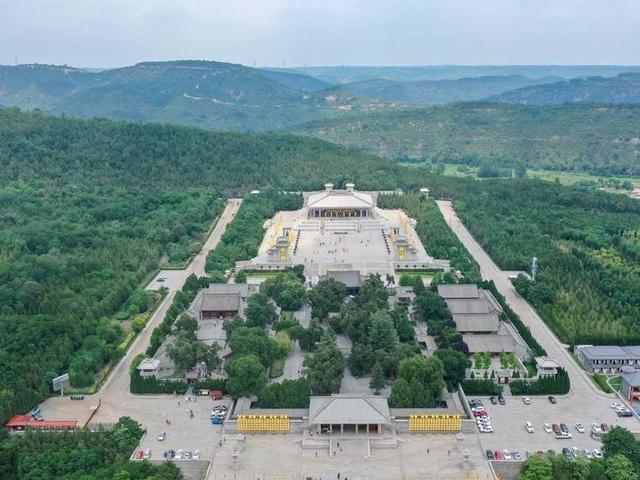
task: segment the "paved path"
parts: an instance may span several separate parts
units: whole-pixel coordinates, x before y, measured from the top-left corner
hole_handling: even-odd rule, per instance
[[[536,312],[515,290],[509,278],[509,272],[501,271],[498,267],[465,227],[457,216],[450,201],[436,201],[447,223],[474,258],[480,266],[482,277],[486,279],[493,280],[498,290],[505,298],[508,304],[530,329],[534,337],[553,359],[570,373],[572,393],[594,397],[613,397],[599,390],[576,363],[565,347],[557,338]]]
[[[94,406],[100,401],[102,405],[93,420],[107,422],[128,414],[144,423],[144,418],[140,418],[140,413],[146,410],[136,404],[142,402],[149,402],[150,398],[143,398],[129,393],[129,378],[128,367],[135,356],[145,351],[149,343],[153,330],[164,318],[178,290],[182,288],[187,277],[193,273],[201,277],[204,273],[207,254],[218,245],[227,225],[233,220],[243,199],[230,199],[226,207],[200,252],[186,269],[171,271],[173,275],[172,287],[165,298],[152,315],[144,329],[136,338],[130,347],[126,355],[121,359],[99,391],[96,395],[87,396],[84,402],[70,402],[68,398],[55,397],[49,399],[42,404],[43,415],[47,418],[77,418],[82,421],[87,419],[87,409],[89,405]],[[74,406],[77,410],[76,415],[69,406]],[[157,398],[162,396],[151,397]]]

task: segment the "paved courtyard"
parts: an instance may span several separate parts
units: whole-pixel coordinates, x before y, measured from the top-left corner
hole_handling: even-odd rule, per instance
[[[397,448],[374,448],[370,450],[365,436],[344,436],[332,438],[332,448],[336,453],[330,455],[328,445],[316,448],[302,448],[302,435],[288,434],[258,434],[245,436],[237,462],[233,461],[232,453],[236,446],[235,440],[231,437],[216,454],[207,480],[235,479],[239,480],[270,479],[336,479],[339,472],[342,479],[384,479],[433,478],[466,479],[468,474],[481,479],[491,478],[488,464],[484,461],[478,443],[477,435],[467,435],[461,442],[452,434],[433,434],[399,435]],[[470,458],[465,462],[463,452],[467,448]]]

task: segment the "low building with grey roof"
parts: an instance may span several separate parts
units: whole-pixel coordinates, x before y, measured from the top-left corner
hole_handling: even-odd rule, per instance
[[[191,305],[189,311],[199,320],[232,318],[237,315],[242,315],[244,311],[248,297],[257,291],[258,287],[254,287],[247,284],[210,284],[208,287],[199,291]]]
[[[462,333],[482,333],[486,334],[498,332],[500,324],[501,306],[489,291],[479,288],[473,284],[444,284],[438,286],[438,293],[445,301],[456,325],[457,330]]]
[[[604,346],[580,345],[575,347],[574,352],[585,368],[589,373],[619,374],[625,366],[631,367],[636,371],[640,371],[640,346]]]
[[[334,394],[330,396],[311,396],[310,401],[308,422],[310,426],[315,428],[317,432],[339,430],[341,434],[347,431],[353,431],[357,433],[381,433],[385,425],[390,425],[392,421],[386,397],[361,394]]]

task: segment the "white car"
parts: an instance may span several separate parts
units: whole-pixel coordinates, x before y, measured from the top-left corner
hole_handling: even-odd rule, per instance
[[[145,459],[149,459],[151,456],[151,449],[148,448],[144,450],[143,458]]]
[[[180,449],[176,451],[175,458],[179,460],[183,458],[184,454],[184,451],[181,449]]]
[[[513,458],[510,453],[509,450],[503,450],[503,453],[502,451],[505,460],[513,460]]]
[[[601,450],[597,449],[593,449],[593,451],[592,452],[594,457],[599,459],[604,457],[602,453]]]
[[[201,450],[197,449],[193,451],[192,457],[195,461],[196,460],[200,459],[200,451]]]
[[[164,441],[166,437],[166,432],[161,432],[158,436],[158,441]]]
[[[602,432],[601,424],[597,423],[592,423],[591,428],[592,426],[592,432],[594,433],[598,433]]]
[[[520,460],[521,458],[521,456],[519,452],[518,451],[514,451],[513,450],[512,455],[515,461],[516,460]]]
[[[546,423],[545,422],[543,428],[546,433],[550,433],[552,432],[552,428],[550,424]]]
[[[622,406],[622,404],[620,402],[614,401],[610,403],[610,408],[615,409]]]
[[[184,459],[187,460],[191,459],[191,452],[187,451],[184,454]]]
[[[522,398],[524,404],[526,405],[530,405],[531,403],[531,399],[528,397],[526,396]]]
[[[525,428],[528,433],[534,433],[534,429],[533,425],[530,421],[526,421],[528,422],[525,422]]]
[[[587,459],[593,459],[594,457],[593,452],[589,449],[585,449],[584,452]]]
[[[577,423],[575,426],[576,430],[580,433],[584,433],[586,431],[581,423]]]

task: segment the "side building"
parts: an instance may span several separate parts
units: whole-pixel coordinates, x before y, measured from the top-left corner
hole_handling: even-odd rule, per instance
[[[622,372],[623,367],[631,367],[636,371],[640,371],[640,346],[605,346],[579,345],[575,347],[574,352],[587,372],[591,373],[614,374],[618,374]]]

